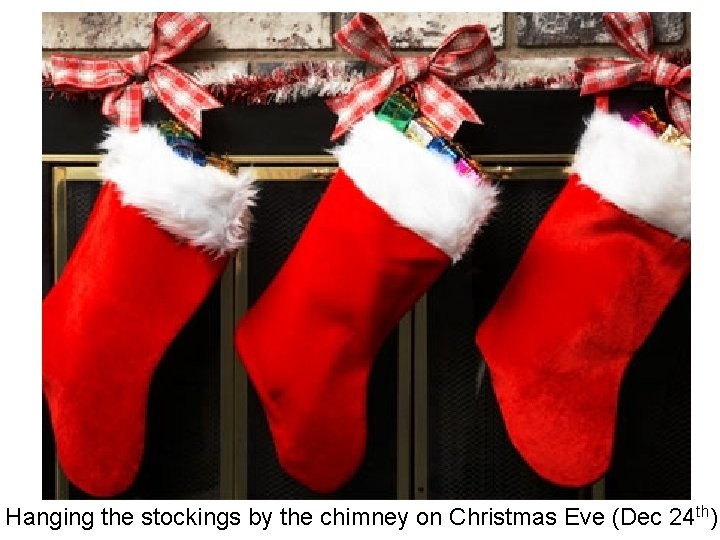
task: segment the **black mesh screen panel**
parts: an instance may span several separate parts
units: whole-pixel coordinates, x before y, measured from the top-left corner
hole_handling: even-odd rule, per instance
[[[618,410],[617,430],[612,465],[606,477],[606,497],[610,499],[687,499],[691,498],[690,485],[691,466],[690,443],[691,430],[690,343],[690,278],[686,282],[662,315],[653,331],[639,350],[628,367],[621,388]]]
[[[66,182],[67,211],[66,215],[67,229],[67,247],[68,257],[70,257],[72,250],[80,238],[101,188],[101,182],[82,181]]]

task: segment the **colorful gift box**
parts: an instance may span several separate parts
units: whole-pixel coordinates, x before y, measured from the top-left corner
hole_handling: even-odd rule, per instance
[[[400,132],[405,132],[409,124],[418,112],[418,105],[405,95],[399,92],[394,92],[383,104],[376,114],[378,118],[389,123]]]
[[[423,117],[417,117],[410,121],[406,130],[405,133],[409,138],[418,144],[423,147],[427,147],[434,137],[440,136],[440,132],[436,126],[429,120]]]
[[[434,137],[428,145],[428,149],[435,152],[451,161],[453,164],[461,157],[457,151],[447,140],[442,137]]]

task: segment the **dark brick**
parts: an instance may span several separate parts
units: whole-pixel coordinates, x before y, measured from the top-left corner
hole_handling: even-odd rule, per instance
[[[612,43],[612,38],[604,28],[602,21],[602,12],[519,12],[517,16],[518,45],[525,47],[564,45],[587,45]],[[683,38],[685,29],[685,14],[681,12],[656,12],[652,14],[654,25],[654,35],[655,43],[677,43]]]
[[[278,68],[289,68],[293,66],[293,63],[274,61],[260,61],[252,63],[251,72],[252,75],[269,75],[274,70]],[[365,62],[359,61],[352,61],[330,60],[332,64],[342,69],[347,74],[354,72],[364,73],[366,67]],[[310,61],[306,62],[296,62],[295,64],[299,65],[306,64],[311,67],[315,65],[321,65],[322,61],[315,62]]]

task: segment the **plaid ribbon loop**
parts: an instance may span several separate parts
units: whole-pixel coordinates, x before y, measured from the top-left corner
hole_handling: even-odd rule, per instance
[[[330,139],[337,139],[366,114],[382,103],[397,87],[412,83],[421,112],[437,125],[444,135],[450,138],[454,136],[463,121],[482,123],[472,107],[444,81],[453,81],[490,70],[496,64],[496,58],[486,27],[480,24],[462,26],[451,33],[432,54],[426,57],[395,57],[385,33],[377,20],[369,14],[359,12],[333,36],[340,47],[371,64],[383,69],[355,85],[352,91],[345,95],[328,99],[327,104],[338,116],[338,123]]]
[[[603,14],[604,24],[617,44],[639,60],[617,59],[579,59],[576,66],[584,73],[581,89],[581,95],[593,94],[627,86],[641,82],[647,82],[666,88],[665,96],[668,110],[676,126],[690,137],[691,130],[691,66],[679,68],[652,50],[653,38],[653,29],[651,15],[647,12],[612,12]]]
[[[222,107],[220,102],[188,75],[166,62],[184,51],[207,34],[210,28],[210,22],[198,13],[183,13],[167,12],[159,15],[154,21],[152,40],[147,50],[126,59],[93,59],[54,54],[51,58],[51,66],[53,81],[56,88],[68,91],[83,91],[108,90],[103,99],[102,113],[116,124],[137,131],[142,124],[142,111],[145,97],[153,93],[175,118],[196,135],[201,137],[202,110]]]

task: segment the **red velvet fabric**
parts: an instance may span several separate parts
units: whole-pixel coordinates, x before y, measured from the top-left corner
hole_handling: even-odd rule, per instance
[[[571,175],[568,183],[539,226],[504,291],[477,331],[477,343],[486,360],[510,438],[527,463],[544,478],[564,486],[583,486],[596,480],[607,470],[611,456],[619,388],[626,366],[652,329],[690,270],[690,244],[623,211],[580,184],[577,175]]]
[[[202,302],[226,264],[226,258],[215,259],[200,250],[180,241],[161,229],[135,207],[122,205],[113,183],[105,183],[83,233],[56,284],[43,301],[42,315],[43,347],[43,390],[47,398],[60,462],[70,481],[93,496],[112,496],[126,489],[134,479],[142,457],[147,399],[151,376],[169,344]]]
[[[366,197],[340,169],[335,176],[302,235],[280,272],[239,324],[236,335],[237,351],[263,403],[281,466],[292,476],[313,490],[326,493],[335,490],[354,474],[364,455],[366,436],[366,389],[369,373],[377,352],[396,323],[449,265],[449,257],[413,232],[399,225],[382,209]]]

